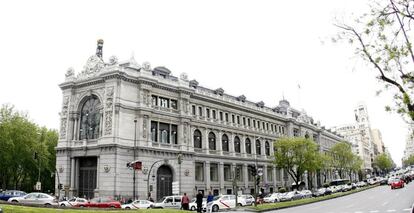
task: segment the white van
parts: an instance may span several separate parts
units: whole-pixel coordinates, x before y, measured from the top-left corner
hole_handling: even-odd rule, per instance
[[[172,208],[181,209],[181,202],[182,196],[174,195],[176,196],[166,196],[162,198],[156,203],[154,204],[154,208]]]

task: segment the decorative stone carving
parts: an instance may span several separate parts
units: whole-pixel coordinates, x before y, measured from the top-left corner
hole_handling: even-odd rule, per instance
[[[112,169],[108,166],[110,165],[105,164],[103,167],[105,173],[110,173],[108,172]]]
[[[190,173],[189,169],[186,169],[184,173],[185,176],[189,176],[190,174]]]
[[[259,101],[261,102],[257,102],[256,105],[258,107],[263,108],[265,104],[263,101]]]
[[[183,126],[184,141],[184,143],[187,143],[188,137],[187,139],[188,129],[188,123],[185,122]]]
[[[105,127],[104,131],[105,135],[109,135],[112,134],[112,126],[113,108],[113,103],[114,87],[108,87],[106,90],[105,110]]]
[[[62,109],[60,113],[61,118],[60,135],[61,138],[65,138],[66,136],[67,121],[69,116],[68,115],[69,100],[69,96],[64,96],[66,97],[63,97],[62,105]]]
[[[66,72],[65,75],[65,81],[73,80],[75,77],[75,72],[73,67],[69,67]]]
[[[246,98],[244,95],[240,95],[242,96],[238,96],[237,99],[238,101],[245,102]]]
[[[183,73],[180,74],[180,79],[184,81],[188,81],[188,74],[183,72]]]
[[[189,86],[192,88],[197,88],[199,83],[195,80],[191,80],[189,83]]]
[[[102,59],[97,56],[98,55],[94,55],[90,57],[89,57],[82,71],[78,76],[78,78],[89,78],[94,76],[102,70],[105,66],[105,64]]]
[[[220,88],[219,88],[215,90],[214,93],[221,96],[224,94],[224,89]]]
[[[142,67],[145,71],[150,71],[151,70],[151,66],[149,62],[143,62]]]
[[[144,115],[143,124],[143,135],[142,133],[144,139],[145,137],[146,139],[147,134],[147,130],[148,116],[146,115]]]
[[[109,63],[110,65],[114,65],[118,63],[118,58],[114,55],[109,58]]]

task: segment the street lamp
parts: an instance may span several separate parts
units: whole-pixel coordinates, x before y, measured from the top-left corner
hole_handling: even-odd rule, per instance
[[[136,160],[136,132],[137,126],[136,128],[137,123],[137,119],[134,119],[134,140],[133,155],[134,163]],[[136,172],[134,167],[133,172],[133,197],[135,201],[136,199]]]
[[[181,167],[183,155],[180,153],[182,152],[180,152],[177,157],[178,162],[179,166],[179,190],[178,194],[181,194]]]

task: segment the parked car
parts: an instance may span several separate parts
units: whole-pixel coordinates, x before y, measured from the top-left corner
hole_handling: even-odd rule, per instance
[[[253,205],[255,201],[253,196],[251,195],[240,195],[239,194],[238,199],[244,199],[246,205]]]
[[[180,209],[181,207],[181,200],[182,196],[181,196],[175,195],[177,196],[166,196],[162,198],[156,203],[154,204],[154,208],[173,208]]]
[[[121,208],[121,203],[110,198],[101,198],[97,197],[99,198],[94,198],[86,203],[81,203],[74,206],[83,208],[84,207],[103,208]]]
[[[351,191],[352,189],[352,185],[350,184],[344,184],[346,185],[342,185],[342,191],[341,189],[342,192]]]
[[[136,200],[131,203],[122,205],[121,206],[122,209],[148,209],[153,207],[154,205],[154,203],[150,201],[146,200]]]
[[[401,179],[394,179],[391,183],[391,189],[402,188],[404,188],[404,181]]]
[[[328,188],[331,192],[332,194],[335,193],[339,192],[341,190],[336,186],[329,186]]]
[[[383,178],[379,181],[380,185],[387,185],[388,184],[388,180],[385,178]]]
[[[271,193],[273,194],[269,194],[264,197],[263,200],[264,203],[275,203],[280,201],[280,197],[279,199],[280,193]]]
[[[312,194],[314,197],[318,197],[327,195],[331,194],[331,191],[326,188],[320,188]]]
[[[304,198],[302,197],[304,196],[297,191],[292,191],[290,192],[289,192],[282,194],[281,198],[280,196],[280,201],[290,201],[300,199]]]
[[[197,207],[196,198],[194,198],[190,201],[189,205],[189,209],[192,211],[196,211],[197,209]],[[207,199],[205,198],[203,198],[202,206],[202,210],[205,211],[206,211],[206,209]]]
[[[30,193],[26,195],[21,197],[15,197],[9,198],[8,202],[12,202],[30,204],[51,205],[58,205],[58,202],[56,198],[47,194],[43,193]]]
[[[236,206],[235,195],[220,195],[215,197],[214,197],[212,205],[212,211],[215,212],[219,211],[221,209],[228,209],[235,208]]]
[[[67,201],[63,201],[59,202],[59,206],[66,206],[70,207],[75,206],[79,204],[84,204],[88,202],[89,201],[83,198],[73,198]]]
[[[2,200],[6,201],[10,198],[15,197],[21,197],[26,195],[28,193],[22,192],[24,191],[12,190],[7,190],[5,191],[0,193],[0,200]]]
[[[312,192],[309,190],[303,190],[298,192],[302,195],[302,198],[311,198],[312,196]]]
[[[367,183],[363,181],[359,181],[361,182],[356,183],[357,187],[361,187],[359,188],[364,187],[368,184]]]

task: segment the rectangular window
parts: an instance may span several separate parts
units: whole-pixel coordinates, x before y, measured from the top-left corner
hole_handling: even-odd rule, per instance
[[[247,118],[243,117],[243,124],[245,127],[246,123],[246,119]]]
[[[235,117],[233,113],[232,116],[232,123],[235,123]]]
[[[220,111],[219,114],[220,120],[223,121],[223,112]]]
[[[266,123],[266,129],[268,132],[269,128],[269,123]]]
[[[228,164],[224,164],[224,181],[231,181],[232,177],[231,179],[231,166]]]
[[[228,113],[225,113],[225,121],[228,122],[229,122],[229,120]]]
[[[154,95],[152,95],[152,104],[153,106],[157,106],[158,104],[158,97]]]
[[[248,126],[250,127],[251,125],[250,118],[248,118],[247,121]]]
[[[254,176],[252,176],[252,167],[250,166],[248,166],[248,181],[253,181],[254,180]],[[254,168],[254,165],[253,166]]]
[[[243,166],[241,165],[237,165],[235,169],[236,169],[236,177],[237,179],[235,180],[239,181],[243,181]]]
[[[196,108],[193,104],[192,107],[192,115],[196,115]]]
[[[198,181],[204,181],[204,163],[196,162],[195,165],[195,180]]]
[[[268,182],[274,181],[273,180],[273,168],[269,167],[267,169],[267,178]]]
[[[160,143],[170,143],[169,139],[170,137],[170,125],[166,123],[159,123],[159,131],[160,139]]]
[[[202,107],[198,107],[199,115],[199,116],[203,116],[202,109]]]
[[[237,124],[240,124],[240,116],[237,116]]]
[[[295,128],[293,130],[293,136],[295,137],[299,137],[299,129]]]
[[[218,181],[218,164],[214,163],[211,163],[210,166],[210,180],[213,181]]]
[[[213,119],[216,119],[216,110],[212,110],[212,113]]]
[[[157,142],[158,140],[157,141],[158,137],[158,131],[157,126],[158,128],[157,122],[153,121],[151,121],[151,130],[150,128],[151,134],[151,139],[153,142]]]
[[[171,108],[177,110],[178,109],[177,100],[171,100]]]
[[[256,128],[256,122],[257,121],[253,120],[253,127]]]
[[[160,106],[165,108],[169,108],[169,99],[161,97],[159,97],[160,101]]]
[[[210,118],[210,109],[207,108],[206,110],[206,114],[207,118]]]

